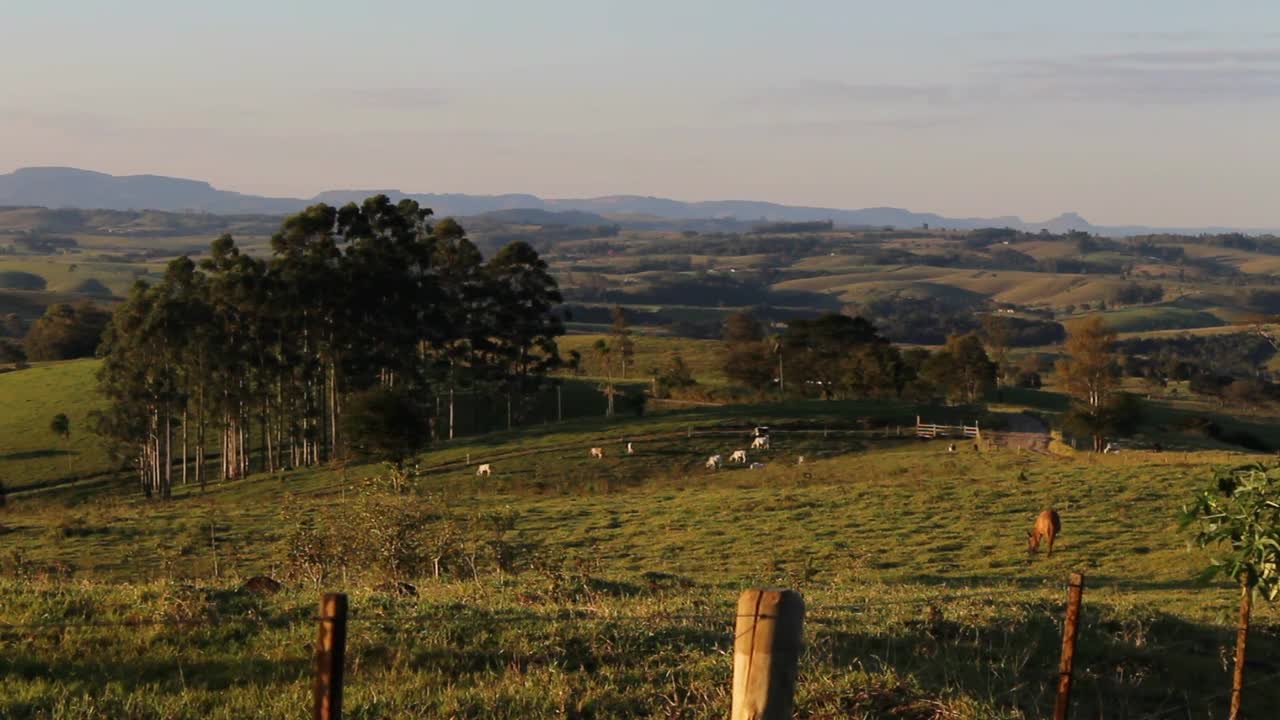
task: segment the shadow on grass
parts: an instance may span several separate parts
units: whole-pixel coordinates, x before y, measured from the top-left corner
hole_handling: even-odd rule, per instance
[[[48,448],[44,449],[14,452],[6,454],[0,454],[0,461],[23,460],[74,455],[79,454],[72,451],[61,449],[55,449]]]
[[[945,619],[945,604],[932,616],[904,623],[902,629],[890,633],[858,632],[856,620],[814,621],[810,626],[810,663],[836,667],[858,666],[871,672],[890,671],[899,676],[914,676],[929,695],[959,690],[966,696],[989,699],[1031,718],[1049,717],[1053,706],[1061,641],[1062,606],[1026,603],[1011,615],[1018,619],[976,627]],[[1192,623],[1167,614],[1115,615],[1107,607],[1090,607],[1086,601],[1078,637],[1075,664],[1072,717],[1225,717],[1228,700],[1235,634],[1228,629]],[[1274,681],[1280,666],[1275,628],[1256,628],[1251,637],[1246,681],[1255,683],[1245,694],[1245,710],[1259,714],[1280,704],[1280,684]]]

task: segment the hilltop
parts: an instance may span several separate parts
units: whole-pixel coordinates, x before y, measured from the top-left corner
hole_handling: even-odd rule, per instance
[[[576,211],[614,217],[656,218],[672,221],[715,219],[745,222],[768,221],[831,221],[841,227],[871,227],[972,229],[986,227],[1004,227],[1035,232],[1044,229],[1054,233],[1080,231],[1113,236],[1139,235],[1154,232],[1223,232],[1234,228],[1161,228],[1142,226],[1096,226],[1074,212],[1041,221],[1027,221],[1012,215],[989,217],[953,217],[892,207],[873,207],[857,209],[789,205],[755,200],[721,200],[694,202],[640,195],[617,195],[588,198],[545,198],[525,193],[475,195],[456,193],[416,193],[393,189],[340,189],[321,192],[309,198],[264,197],[215,188],[205,181],[155,175],[120,176],[69,167],[28,167],[0,176],[0,206],[34,206],[91,209],[189,211],[224,214],[287,214],[318,202],[340,205],[382,193],[394,199],[408,198],[434,210],[437,215],[473,215],[502,210]]]

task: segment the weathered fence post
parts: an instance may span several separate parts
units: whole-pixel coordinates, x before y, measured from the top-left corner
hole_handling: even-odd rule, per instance
[[[741,594],[738,602],[735,629],[733,694],[731,720],[790,720],[802,640],[804,601],[799,592],[783,589],[748,589]]]
[[[346,642],[347,596],[341,593],[326,593],[322,600],[319,621],[319,634],[316,647],[313,720],[340,720],[342,715],[342,694],[345,647]]]
[[[1079,573],[1073,573],[1070,577],[1068,595],[1067,613],[1064,626],[1057,692],[1053,720],[1066,720],[1070,704],[1070,695],[1079,617],[1084,582],[1083,575]]]

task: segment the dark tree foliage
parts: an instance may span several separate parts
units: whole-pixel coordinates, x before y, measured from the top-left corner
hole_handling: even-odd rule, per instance
[[[735,383],[756,390],[767,388],[774,382],[775,365],[771,348],[765,341],[764,329],[760,321],[748,313],[736,313],[727,317],[724,323],[722,335],[726,348],[723,368],[726,376]]]
[[[1136,374],[1144,376],[1154,375],[1170,380],[1186,380],[1197,374],[1206,373],[1236,377],[1253,377],[1276,353],[1276,349],[1265,339],[1254,333],[1233,333],[1208,336],[1181,335],[1172,337],[1140,338],[1121,341],[1117,346],[1118,354],[1128,359]]]
[[[11,364],[15,366],[20,366],[26,362],[27,356],[21,345],[14,341],[6,339],[0,339],[0,364]]]
[[[1118,305],[1130,305],[1160,302],[1164,296],[1164,289],[1161,284],[1149,285],[1131,282],[1111,289],[1107,295],[1107,302]]]
[[[94,356],[111,317],[106,310],[87,301],[73,304],[62,303],[49,306],[42,317],[34,322],[24,338],[25,352],[32,361],[61,360]]]
[[[937,393],[952,401],[975,402],[981,399],[986,392],[995,387],[997,374],[997,364],[989,358],[979,337],[974,332],[962,335],[952,335],[947,341],[943,349],[933,354],[925,361],[921,370],[921,377],[932,386]]]
[[[0,337],[23,338],[27,331],[27,325],[19,315],[15,313],[8,313],[0,319]]]
[[[31,273],[19,271],[0,271],[0,289],[9,289],[29,291],[42,291],[46,289],[47,283],[42,276]]]
[[[953,300],[931,297],[920,298],[898,294],[879,296],[857,307],[859,313],[874,323],[891,341],[936,345],[944,343],[950,335],[968,333],[978,328],[978,320],[971,311],[980,304],[976,301]]]
[[[528,244],[511,245],[486,263],[457,223],[447,219],[431,226],[430,211],[407,199],[395,204],[382,195],[339,208],[318,204],[286,219],[272,238],[272,256],[263,260],[240,252],[230,235],[217,239],[199,266],[186,257],[172,261],[158,285],[138,282],[114,314],[106,339],[99,386],[111,402],[95,425],[138,470],[143,491],[167,497],[177,456],[185,477],[189,445],[197,481],[204,482],[205,458],[217,447],[221,477],[232,480],[252,471],[311,465],[340,457],[352,394],[378,389],[401,394],[432,412],[430,428],[453,435],[455,390],[505,397],[515,419],[525,396],[559,360],[554,339],[564,331],[554,310],[562,300],[544,262]],[[404,418],[406,410],[375,394],[380,412]],[[391,453],[393,448],[353,437],[351,445]]]
[[[344,436],[348,447],[360,456],[385,458],[398,466],[415,455],[429,443],[428,414],[419,401],[408,390],[377,387],[353,394],[347,401],[342,420]]]
[[[1125,437],[1133,434],[1142,420],[1142,406],[1135,397],[1127,393],[1115,393],[1105,404],[1095,407],[1083,402],[1072,402],[1063,419],[1064,428],[1072,434],[1091,438],[1094,452],[1101,452],[1105,447],[1107,437]]]
[[[897,349],[878,333],[874,325],[864,318],[831,313],[813,319],[792,321],[781,339],[788,387],[797,389],[808,395],[819,395],[825,398],[894,396],[900,393],[906,381],[906,367]]]

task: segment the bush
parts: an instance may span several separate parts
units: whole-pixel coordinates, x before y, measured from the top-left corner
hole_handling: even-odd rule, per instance
[[[43,277],[32,273],[17,271],[0,271],[0,289],[6,289],[30,291],[42,291],[46,289],[47,283]]]
[[[353,395],[348,401],[342,419],[342,428],[348,448],[357,454],[366,457],[381,457],[399,465],[425,447],[429,439],[428,415],[418,402],[404,391],[376,388]]]
[[[30,360],[62,360],[94,356],[104,331],[110,320],[110,315],[103,309],[89,302],[73,304],[56,304],[49,307],[43,316],[33,323],[24,340],[25,349]]]

